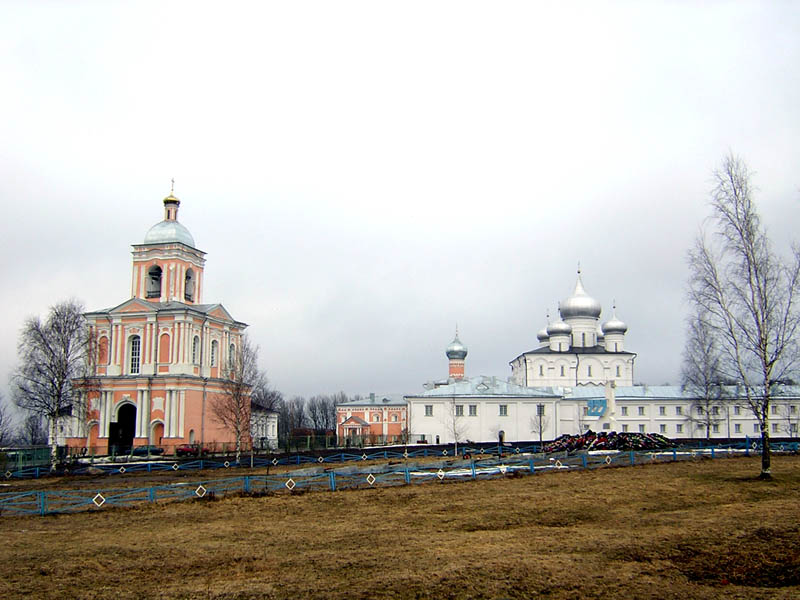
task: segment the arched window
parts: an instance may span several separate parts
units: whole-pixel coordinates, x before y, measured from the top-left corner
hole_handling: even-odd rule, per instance
[[[233,368],[234,366],[235,352],[235,346],[232,342],[229,347],[229,351],[228,364],[229,368]]]
[[[586,345],[586,336],[585,332],[582,332],[581,335],[581,345],[585,347]]]
[[[587,367],[587,376],[590,377],[592,376],[592,367],[593,366],[589,365]]]
[[[184,297],[186,301],[193,302],[194,298],[195,285],[193,269],[189,268],[186,272],[185,276],[184,289]]]
[[[108,364],[109,354],[109,342],[108,337],[102,336],[99,341],[98,346],[98,356],[97,360],[99,365],[104,365]]]
[[[619,377],[620,377],[620,367],[618,364],[616,367],[616,376]]]
[[[130,337],[129,346],[130,365],[129,374],[138,374],[140,371],[141,347],[141,340],[138,334]]]
[[[543,376],[543,365],[540,364],[539,367],[539,376]]]
[[[199,364],[199,336],[194,336],[192,344],[192,364]]]
[[[563,376],[565,375],[565,370],[564,365],[561,365],[560,368],[560,375]]]
[[[161,294],[161,288],[162,270],[160,266],[156,265],[148,270],[147,286],[146,291],[146,298],[160,298]]]
[[[215,339],[211,344],[210,359],[210,366],[217,366],[218,348],[218,343]]]

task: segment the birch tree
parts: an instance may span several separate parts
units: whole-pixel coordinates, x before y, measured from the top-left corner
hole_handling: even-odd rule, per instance
[[[762,441],[761,478],[770,479],[769,411],[778,387],[797,366],[798,354],[797,350],[798,318],[797,295],[800,270],[800,249],[794,245],[790,258],[781,257],[773,250],[753,201],[752,175],[743,160],[729,154],[714,175],[710,223],[713,227],[711,235],[700,234],[688,256],[690,269],[689,298],[707,325],[721,352],[720,371],[724,378],[738,381],[743,402],[757,419]]]
[[[51,451],[51,470],[56,466],[59,425],[63,418],[73,415],[73,406],[78,400],[73,388],[76,383],[88,380],[91,375],[91,338],[83,313],[83,307],[77,300],[68,300],[52,306],[45,321],[37,317],[31,317],[26,320],[20,333],[18,344],[19,365],[12,374],[11,383],[13,398],[17,405],[46,420]],[[80,414],[84,411],[75,411]]]
[[[718,346],[718,342],[713,330],[702,314],[695,314],[688,319],[686,344],[683,355],[681,374],[683,389],[693,397],[687,417],[693,432],[696,427],[703,427],[705,436],[708,440],[714,427],[722,421],[721,410],[727,413],[726,396],[721,363],[722,355]]]

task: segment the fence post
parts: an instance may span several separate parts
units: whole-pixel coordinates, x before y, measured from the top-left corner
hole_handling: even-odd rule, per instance
[[[631,465],[635,465],[635,453],[632,449],[630,452],[630,463]]]
[[[248,476],[244,476],[244,483],[243,481],[244,487],[244,492],[249,494],[250,490],[250,477]]]
[[[404,472],[405,478],[405,482],[406,484],[410,484],[411,483],[411,479],[409,470],[407,466],[406,467]]]
[[[582,466],[585,470],[587,467],[587,460],[586,455],[582,455]]]
[[[476,479],[476,473],[475,464],[474,460],[472,461],[471,462],[471,466],[472,478],[475,479]]]
[[[529,461],[530,472],[533,474],[535,474],[535,470],[534,461],[535,460],[531,459]]]
[[[711,457],[712,459],[715,458],[715,449],[712,445],[711,450]]]
[[[42,491],[38,493],[39,499],[38,497],[39,511],[41,516],[45,515],[47,511],[46,492]]]
[[[745,445],[745,456],[749,456],[749,451],[750,447],[749,436],[746,436]]]
[[[152,503],[156,501],[156,492],[154,487],[150,487],[148,490],[148,501]]]
[[[199,462],[199,470],[203,470],[204,463],[203,459],[200,459]]]
[[[331,491],[336,491],[335,471],[330,471],[329,474],[329,479],[330,487]]]
[[[677,450],[674,448],[673,447],[672,453],[672,457],[673,461],[677,461]]]

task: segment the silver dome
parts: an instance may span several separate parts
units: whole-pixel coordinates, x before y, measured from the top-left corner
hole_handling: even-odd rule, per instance
[[[454,339],[448,346],[446,352],[448,359],[458,359],[463,360],[467,356],[468,350],[466,346],[462,344],[458,337],[458,332],[457,331]]]
[[[194,248],[195,244],[194,239],[187,228],[177,221],[173,220],[165,220],[156,224],[149,229],[144,239],[144,244],[149,244],[172,243],[179,242]]]
[[[537,333],[537,337],[538,341],[543,342],[548,340],[549,336],[547,328],[543,328]]]
[[[559,308],[562,319],[577,317],[599,318],[602,310],[600,303],[586,294],[584,290],[579,272],[574,291],[572,295],[561,303]]]
[[[561,320],[559,320],[552,323],[548,326],[546,331],[549,336],[558,335],[570,335],[572,332],[572,327],[568,324]]]
[[[624,334],[627,330],[627,326],[624,322],[617,318],[615,308],[614,309],[613,315],[610,320],[606,322],[602,325],[602,329],[604,334]]]

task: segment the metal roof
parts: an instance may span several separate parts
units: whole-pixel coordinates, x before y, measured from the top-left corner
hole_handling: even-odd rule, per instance
[[[428,390],[418,395],[411,394],[405,397],[441,397],[464,396],[475,396],[480,397],[491,396],[548,397],[561,397],[561,389],[549,387],[540,387],[534,388],[521,386],[512,382],[496,377],[478,376],[454,381],[450,383]]]

